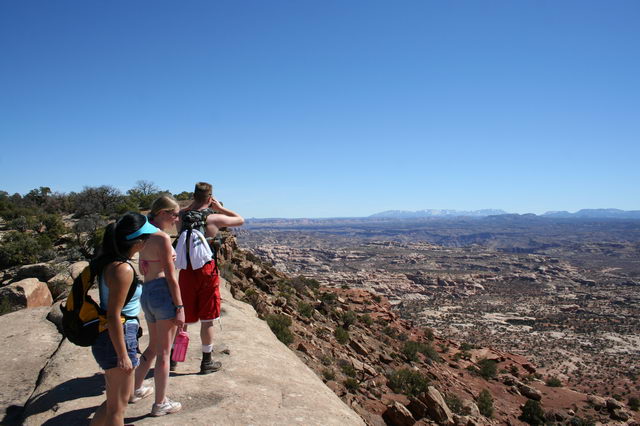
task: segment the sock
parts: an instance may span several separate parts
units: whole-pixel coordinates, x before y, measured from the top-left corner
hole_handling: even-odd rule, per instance
[[[205,353],[211,353],[213,349],[213,344],[208,345],[204,345],[203,343],[202,348],[202,352]]]

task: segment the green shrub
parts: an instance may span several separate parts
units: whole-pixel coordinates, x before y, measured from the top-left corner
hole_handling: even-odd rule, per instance
[[[314,308],[312,305],[301,301],[301,302],[298,303],[298,312],[302,315],[306,317],[310,318],[313,316]]]
[[[0,243],[0,268],[5,268],[18,265],[31,264],[36,263],[42,259],[44,252],[52,249],[52,243],[46,236],[42,235],[38,236],[31,234],[14,231],[10,231],[5,234],[3,239]]]
[[[417,354],[421,346],[419,342],[411,341],[405,341],[401,350],[401,351],[406,358],[410,361],[418,361],[418,357]]]
[[[427,359],[428,361],[440,362],[444,361],[442,359],[435,349],[432,344],[428,343],[426,344],[421,344],[419,350]],[[445,348],[446,350],[446,345]]]
[[[358,319],[359,321],[367,326],[371,326],[373,324],[373,320],[369,314],[363,314],[365,315],[361,315]]]
[[[640,407],[640,399],[637,397],[629,397],[628,401],[628,405],[631,410],[635,411],[639,411]]]
[[[353,365],[349,362],[345,360],[340,360],[339,363],[342,373],[349,377],[355,377],[356,375],[356,371]]]
[[[334,335],[339,344],[346,344],[349,340],[349,335],[347,331],[343,328],[339,326],[335,328]]]
[[[560,379],[558,377],[554,376],[549,376],[546,381],[546,385],[552,387],[562,387],[562,383]]]
[[[481,414],[486,417],[491,418],[493,414],[493,399],[490,393],[487,389],[483,389],[480,393],[477,400],[477,405]]]
[[[475,346],[474,345],[467,342],[463,342],[460,346],[460,350],[463,351],[469,351],[475,348]]]
[[[434,332],[432,328],[426,327],[424,330],[424,335],[427,340],[432,341],[433,341],[435,337]]]
[[[594,426],[597,424],[596,423],[591,416],[587,416],[587,417],[583,419],[583,418],[576,416],[575,416],[570,419],[568,424],[572,426]]]
[[[418,371],[404,368],[405,369],[394,370],[388,377],[388,385],[394,392],[414,396],[426,391],[429,384],[428,379]]]
[[[381,296],[377,295],[375,295],[374,294],[373,299],[376,303],[380,303],[382,299]]]
[[[345,311],[341,316],[342,323],[345,330],[348,330],[350,326],[356,322],[357,318],[356,314],[354,312],[350,311]]]
[[[56,214],[46,214],[38,217],[45,229],[44,233],[50,240],[54,242],[58,240],[61,236],[68,232],[68,230],[65,225],[60,215]]]
[[[88,259],[92,257],[101,244],[107,222],[104,218],[97,214],[91,214],[82,217],[72,228],[75,246],[79,249],[83,256]]]
[[[0,300],[0,315],[2,315],[15,311],[16,309],[11,303],[9,299],[10,298],[5,297]]]
[[[291,326],[292,322],[290,318],[284,315],[275,314],[267,315],[266,320],[268,324],[272,331],[280,341],[287,345],[293,342],[293,335],[289,328]]]
[[[392,338],[396,338],[397,334],[397,331],[393,328],[389,326],[385,326],[382,330],[382,332]]]
[[[174,194],[174,198],[179,201],[184,201],[189,200],[193,197],[192,196],[193,193],[187,191],[183,191],[183,192],[176,194]]]
[[[308,289],[315,289],[319,288],[319,283],[317,280],[304,277],[300,275],[291,279],[289,282],[292,287],[300,294],[308,294]]]
[[[461,359],[468,360],[472,357],[471,356],[470,352],[466,351],[459,351],[461,352],[456,352],[453,357],[454,360],[457,361]]]
[[[322,355],[320,358],[321,363],[326,366],[328,366],[332,364],[333,363],[333,359],[331,356],[327,355]]]
[[[489,380],[496,377],[497,373],[497,362],[494,360],[484,359],[480,359],[477,363],[479,367],[478,374],[487,380]]]
[[[330,369],[326,368],[328,369],[323,369],[322,372],[323,378],[328,381],[336,379],[335,378],[335,373],[333,369]]]
[[[465,410],[463,406],[462,401],[458,396],[452,393],[450,393],[445,395],[445,402],[451,411],[456,414],[461,415],[466,415],[468,414]]]
[[[349,392],[354,393],[359,389],[359,384],[357,380],[353,378],[347,378],[343,383],[345,387]]]
[[[509,369],[510,375],[511,373],[514,377],[518,377],[519,375],[519,371],[518,367],[514,364],[512,364]]]
[[[337,299],[337,295],[334,293],[328,292],[324,292],[320,294],[320,300],[325,303],[329,305],[331,305],[335,303]]]
[[[545,414],[539,402],[531,399],[527,400],[522,408],[522,413],[519,418],[521,420],[524,422],[534,426],[543,425],[545,424]]]

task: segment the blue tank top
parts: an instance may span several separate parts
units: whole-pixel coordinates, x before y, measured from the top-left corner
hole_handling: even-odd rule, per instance
[[[121,313],[123,315],[132,317],[137,316],[140,312],[141,308],[140,301],[140,297],[142,293],[142,286],[138,280],[136,284],[136,289],[130,301],[122,308]],[[101,275],[99,280],[100,292],[100,308],[106,311],[107,309],[107,303],[109,295],[109,289],[104,279],[104,275]],[[127,320],[130,321],[136,321],[134,320]]]

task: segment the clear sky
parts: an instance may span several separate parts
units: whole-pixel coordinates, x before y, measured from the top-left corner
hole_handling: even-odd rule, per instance
[[[62,192],[80,191],[84,185],[111,185],[126,191],[142,178],[174,192],[192,189],[196,180],[210,181],[224,204],[247,217],[307,217],[362,216],[385,210],[498,208],[519,213],[606,207],[640,210],[640,1],[577,1],[492,1],[260,0],[203,1],[7,0],[0,2],[0,190],[23,193],[43,185]]]

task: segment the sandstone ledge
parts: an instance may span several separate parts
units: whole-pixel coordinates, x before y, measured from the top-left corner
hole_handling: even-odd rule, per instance
[[[215,357],[224,364],[221,371],[205,376],[198,375],[201,354],[198,330],[194,325],[190,328],[191,340],[187,362],[180,364],[177,371],[170,380],[169,396],[183,404],[183,411],[159,419],[148,416],[153,397],[128,406],[125,422],[138,424],[243,425],[259,424],[264,425],[289,424],[320,425],[360,425],[364,422],[348,407],[292,352],[276,339],[265,322],[258,319],[252,306],[234,299],[224,285],[221,292],[223,299],[222,328],[216,323]],[[81,348],[64,341],[44,370],[38,387],[25,407],[24,425],[83,424],[104,399],[103,381],[89,348]],[[144,336],[140,344],[145,348],[147,340]]]

